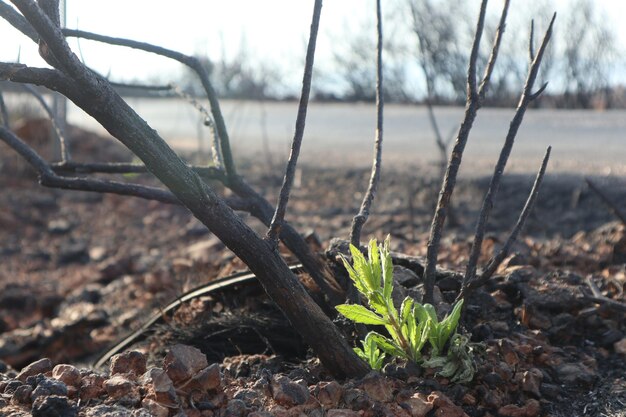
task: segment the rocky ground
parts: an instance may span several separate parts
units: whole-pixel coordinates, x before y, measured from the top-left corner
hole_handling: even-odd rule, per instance
[[[3,162],[0,178],[0,415],[71,416],[421,416],[625,416],[626,410],[626,333],[623,310],[626,254],[626,230],[615,221],[577,175],[548,176],[524,235],[492,281],[469,299],[461,330],[481,345],[476,356],[478,374],[469,385],[454,384],[430,371],[396,361],[360,380],[337,380],[314,358],[257,286],[230,289],[189,302],[151,331],[150,337],[115,357],[104,370],[90,367],[97,355],[189,288],[245,268],[242,264],[182,208],[127,197],[45,189],[2,148]],[[291,200],[288,218],[321,251],[333,237],[345,237],[370,174],[365,170],[302,168]],[[386,170],[364,237],[392,235],[393,250],[418,258],[423,256],[437,183],[422,169]],[[468,255],[474,224],[487,179],[461,180],[454,202],[454,224],[447,229],[440,259],[443,269],[462,272]],[[516,176],[504,180],[483,249],[486,260],[507,236],[532,184],[532,177]],[[74,131],[73,149],[77,159],[91,159],[126,160],[130,157],[113,144],[91,149],[85,132]],[[272,202],[281,181],[250,161],[240,170]],[[397,291],[419,295],[420,271],[413,263],[397,267]],[[459,288],[459,279],[452,273],[438,282],[442,304],[452,302]],[[626,187],[621,179],[599,179],[601,184],[622,206],[626,201]],[[586,296],[590,281],[614,304],[593,302]],[[126,180],[151,183],[149,176],[135,176]],[[259,221],[245,217],[254,228],[264,230]],[[349,338],[353,328],[338,321]]]

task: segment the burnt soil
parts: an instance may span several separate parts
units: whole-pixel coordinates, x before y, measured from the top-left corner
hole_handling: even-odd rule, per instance
[[[197,346],[211,362],[220,363],[223,390],[206,394],[214,406],[201,411],[181,393],[177,408],[168,408],[169,415],[231,415],[235,397],[243,402],[241,415],[323,415],[331,407],[364,415],[413,415],[402,399],[416,393],[439,396],[428,415],[456,415],[453,406],[459,406],[470,416],[540,415],[561,416],[626,416],[626,329],[623,311],[585,299],[588,279],[594,282],[605,297],[624,303],[626,232],[576,174],[547,175],[538,202],[512,255],[503,263],[493,280],[469,298],[461,330],[482,346],[477,356],[478,372],[471,384],[455,385],[429,371],[394,362],[386,367],[382,378],[392,390],[390,398],[379,398],[366,381],[339,381],[340,395],[326,408],[318,393],[333,380],[257,286],[232,289],[191,301],[151,330],[151,335],[133,348],[143,351],[150,366],[159,366],[171,346],[178,344]],[[142,325],[146,318],[190,288],[245,269],[244,265],[182,207],[120,196],[47,189],[38,185],[34,174],[11,157],[4,156],[0,174],[0,384],[0,415],[28,415],[33,405],[6,388],[21,368],[42,358],[50,358],[53,364],[72,364],[82,369],[82,375],[110,376],[107,369],[89,369],[93,359],[122,337]],[[333,237],[346,238],[369,177],[368,170],[322,169],[301,167],[287,218],[321,254]],[[392,250],[419,259],[424,255],[438,182],[423,168],[386,169],[363,238],[392,236]],[[444,235],[439,266],[444,270],[463,273],[477,214],[489,178],[460,179],[454,199],[454,216]],[[483,263],[503,244],[523,205],[533,180],[533,175],[505,176],[489,225],[481,259]],[[128,161],[131,157],[113,143],[76,129],[71,132],[74,155],[86,161],[105,152],[107,160]],[[307,386],[317,405],[281,403],[262,381],[283,376]],[[251,161],[242,161],[240,172],[270,201],[275,201],[281,178]],[[81,415],[97,415],[93,408],[103,404],[122,407],[131,415],[138,415],[142,402],[126,403],[104,392],[86,402],[70,390],[68,402]],[[597,183],[623,207],[626,202],[626,179],[597,177]],[[438,283],[443,306],[453,301],[460,286],[458,275],[450,274]],[[398,290],[410,293],[421,284],[420,268],[413,268],[414,280],[405,280]],[[122,178],[122,180],[156,184],[148,174]],[[262,223],[242,213],[251,226],[262,233]],[[354,328],[338,321],[346,336],[354,339]],[[317,289],[304,274],[300,278],[314,294]],[[333,255],[326,258],[342,274]],[[287,261],[295,261],[283,247]],[[101,146],[87,145],[96,138]],[[246,390],[258,392],[248,399]]]

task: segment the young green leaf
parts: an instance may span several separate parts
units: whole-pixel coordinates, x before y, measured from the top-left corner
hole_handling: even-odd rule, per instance
[[[380,283],[376,283],[376,281],[372,274],[372,270],[371,267],[367,261],[364,256],[358,248],[351,244],[350,249],[353,259],[353,266],[355,270],[360,277],[366,285],[367,289],[372,292],[376,290],[380,287]]]
[[[368,292],[366,283],[356,270],[352,267],[345,257],[342,255],[341,257],[345,267],[348,272],[349,276],[353,282],[357,290],[366,296]]]
[[[375,370],[381,370],[383,362],[386,355],[379,350],[377,346],[376,341],[368,334],[363,342],[362,341],[367,357],[367,361],[371,368]]]
[[[445,318],[439,322],[434,306],[427,304],[421,305],[408,296],[403,302],[398,312],[391,297],[393,289],[393,266],[389,248],[389,236],[384,243],[378,246],[375,240],[369,240],[367,257],[351,244],[350,249],[353,260],[352,265],[343,258],[346,269],[359,292],[365,296],[370,308],[359,305],[339,305],[336,310],[349,319],[359,323],[385,326],[391,338],[371,331],[362,342],[363,348],[354,348],[357,355],[374,369],[379,369],[383,366],[385,354],[412,360],[425,366],[439,368],[439,375],[448,377],[453,381],[467,382],[471,380],[475,372],[475,365],[471,356],[472,348],[465,338],[455,333],[460,317],[463,301],[459,301]],[[422,351],[428,342],[431,346],[429,360],[423,360]]]
[[[360,348],[357,347],[353,348],[353,350],[357,355],[358,357],[364,361],[369,363],[369,359],[368,355]]]
[[[444,318],[441,323],[442,327],[442,332],[441,336],[445,339],[444,344],[455,331],[459,321],[462,309],[463,303],[463,298],[457,302],[453,308],[452,312]]]
[[[439,320],[438,320],[435,308],[430,304],[427,303],[423,306],[430,318],[433,322],[434,324],[438,324],[439,322]]]
[[[430,318],[430,317],[427,311],[421,303],[415,302],[414,307],[414,315],[417,320],[420,323],[424,322],[423,323],[427,322]]]
[[[337,305],[336,308],[340,314],[353,321],[357,323],[367,324],[374,325],[385,325],[389,322],[384,318],[369,310],[365,307],[355,304],[343,304],[341,305]]]
[[[377,243],[376,239],[370,239],[368,247],[368,252],[369,262],[372,272],[372,276],[377,282],[379,287],[382,273],[381,269],[380,258],[378,250]]]
[[[388,312],[387,304],[384,299],[382,294],[379,290],[369,294],[368,303],[372,309],[382,315],[388,315],[389,311]]]
[[[407,358],[407,355],[396,343],[382,335],[376,332],[370,332],[368,335],[375,341],[379,348],[389,354],[394,356],[403,358]]]
[[[413,346],[415,352],[414,357],[418,359],[421,355],[421,351],[425,345],[428,341],[428,336],[431,330],[432,324],[432,320],[429,319],[423,322],[419,322],[415,331]]]

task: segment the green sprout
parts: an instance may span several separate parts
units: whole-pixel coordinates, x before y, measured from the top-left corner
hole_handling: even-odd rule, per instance
[[[371,333],[364,337],[366,338],[362,341],[363,349],[358,348],[354,348],[355,353],[363,360],[369,364],[372,369],[376,370],[380,370],[384,362],[386,355],[377,347],[378,346]]]
[[[385,356],[381,350],[391,356],[406,359],[430,368],[443,367],[439,375],[450,378],[455,382],[469,382],[473,377],[475,368],[467,338],[455,334],[464,301],[460,299],[453,308],[451,313],[439,322],[433,305],[427,304],[422,305],[410,297],[405,297],[399,312],[392,301],[393,281],[393,266],[389,248],[390,240],[388,236],[382,245],[378,245],[375,239],[370,240],[368,247],[368,258],[366,259],[359,249],[350,244],[353,261],[352,266],[344,257],[343,262],[355,287],[365,298],[369,307],[356,304],[344,304],[335,306],[339,313],[356,323],[384,326],[388,333],[389,337],[374,331],[369,332],[362,343],[363,349],[355,348],[355,353],[376,370],[381,369]],[[430,358],[424,358],[424,349],[428,342]],[[444,350],[449,343],[449,349]]]

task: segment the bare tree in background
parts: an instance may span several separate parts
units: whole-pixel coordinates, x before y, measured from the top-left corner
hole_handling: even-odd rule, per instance
[[[337,83],[346,85],[344,92],[338,95],[349,101],[364,101],[373,102],[376,98],[376,70],[372,67],[371,63],[376,61],[376,39],[370,29],[376,25],[366,20],[355,28],[351,26],[349,31],[337,36],[342,41],[337,43],[337,47],[333,54],[333,72],[324,75],[328,83],[333,84]],[[406,72],[403,46],[393,34],[389,34],[383,50],[385,86],[384,93],[384,99],[399,102],[405,102],[411,99],[406,87]]]
[[[439,179],[444,177],[447,165],[449,147],[454,137],[455,129],[442,131],[433,106],[446,96],[455,101],[464,95],[465,90],[466,74],[467,48],[463,48],[459,21],[467,21],[463,17],[466,13],[461,0],[406,0],[411,12],[412,24],[412,31],[416,35],[418,51],[417,60],[425,81],[426,93],[424,98],[429,120],[434,136],[439,155]],[[456,225],[456,217],[451,205],[448,214],[449,225]],[[410,192],[409,199],[415,193]]]
[[[221,56],[218,60],[211,60],[207,55],[200,55],[196,58],[201,62],[210,76],[220,97],[228,98],[261,100],[274,97],[276,93],[282,86],[283,75],[279,69],[267,62],[252,56],[244,37],[237,50],[229,55],[223,46]],[[186,90],[200,96],[204,94],[203,88],[192,70],[186,68],[182,77],[182,84]]]
[[[594,104],[593,99],[604,92],[608,86],[612,60],[616,50],[615,34],[605,24],[605,15],[596,7],[596,3],[592,0],[573,0],[569,5],[567,13],[564,18],[564,26],[568,30],[562,32],[561,38],[564,67],[562,73],[565,79],[564,104],[569,107],[591,108]]]
[[[526,75],[526,70],[528,50],[528,40],[533,37],[534,33],[541,33],[545,31],[545,23],[553,13],[553,6],[549,0],[534,0],[532,9],[528,7],[526,3],[516,2],[511,5],[511,12],[516,18],[507,23],[507,30],[517,35],[502,45],[499,57],[498,65],[494,70],[491,81],[491,86],[486,96],[486,104],[499,107],[515,105],[518,99],[519,86],[523,85]],[[537,80],[541,85],[548,79],[559,79],[552,74],[556,60],[554,47],[552,43],[546,48]],[[494,35],[497,29],[495,20],[486,21],[485,31],[489,38]],[[487,63],[488,57],[484,49],[479,58],[479,62]],[[537,105],[540,101],[531,102],[531,106]]]
[[[462,23],[468,20],[467,12],[464,6],[465,2],[461,0],[407,0],[411,13],[411,28],[417,38],[418,54],[418,64],[423,74],[426,85],[426,101],[429,106],[438,102],[444,97],[456,101],[464,98],[466,82],[466,65],[468,57],[468,46],[463,39]]]

